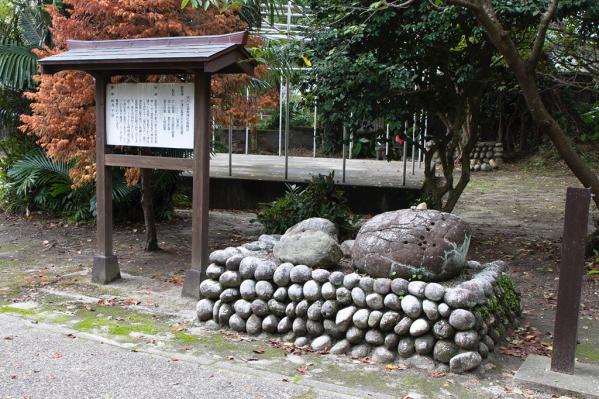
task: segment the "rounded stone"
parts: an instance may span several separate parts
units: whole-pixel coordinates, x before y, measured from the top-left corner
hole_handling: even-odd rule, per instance
[[[409,281],[405,279],[401,278],[396,278],[391,281],[391,285],[390,287],[393,293],[397,295],[402,296],[406,295],[408,293],[408,289]]]
[[[303,300],[298,303],[297,304],[295,308],[296,317],[306,317],[307,315],[307,311],[309,307],[309,303],[307,300]]]
[[[416,320],[415,320],[410,327],[409,331],[411,336],[416,337],[417,337],[421,336],[425,334],[430,330],[430,326],[428,321],[425,319],[421,318]]]
[[[438,320],[439,316],[438,307],[436,303],[427,299],[425,299],[422,303],[423,312],[429,320],[434,321]]]
[[[397,335],[402,336],[409,334],[410,328],[413,323],[413,319],[409,317],[405,316],[398,322],[394,328],[394,331]]]
[[[264,300],[258,299],[257,299],[252,302],[251,306],[252,308],[252,312],[256,315],[260,317],[263,317],[269,314],[269,310],[267,304]]]
[[[268,308],[272,314],[281,317],[285,315],[286,307],[285,303],[283,302],[278,301],[274,299],[270,299],[267,303]]]
[[[234,288],[228,288],[224,290],[223,291],[219,298],[223,303],[227,303],[232,302],[236,300],[240,297],[238,289]]]
[[[251,303],[244,299],[239,299],[234,303],[233,307],[236,313],[237,314],[244,319],[246,319],[252,314],[252,310]]]
[[[378,310],[374,310],[370,312],[368,319],[368,325],[370,328],[374,328],[378,327],[380,321],[383,315],[384,314],[380,311]]]
[[[290,263],[281,263],[276,269],[273,275],[273,280],[275,284],[281,287],[285,287],[289,285],[290,281],[290,272],[294,266]]]
[[[364,340],[369,344],[374,346],[378,346],[383,344],[385,342],[385,338],[382,333],[378,330],[368,330],[364,336]]]
[[[286,230],[284,234],[289,234],[300,233],[308,231],[319,231],[323,232],[327,234],[336,240],[338,235],[338,229],[336,225],[328,219],[317,217],[312,217],[303,220],[291,227]]]
[[[334,320],[327,319],[323,320],[323,325],[325,333],[335,339],[340,339],[344,337],[345,335],[345,331],[336,324]],[[345,326],[340,326],[343,327]]]
[[[393,362],[395,357],[394,353],[384,346],[379,346],[372,351],[371,355],[371,359],[376,363],[385,363],[383,364],[391,363]]]
[[[239,269],[240,262],[242,261],[245,256],[241,254],[237,254],[228,258],[225,264],[227,270],[238,271]]]
[[[386,311],[382,316],[379,325],[379,327],[383,332],[392,331],[400,319],[400,314],[396,312],[392,311]]]
[[[255,286],[256,294],[259,298],[264,300],[268,300],[273,297],[274,289],[272,285],[269,281],[263,280],[261,280],[257,282]]]
[[[296,304],[292,302],[290,303],[288,303],[285,310],[285,313],[287,317],[294,318],[296,315],[295,310]]]
[[[365,298],[366,298],[364,291],[360,288],[358,287],[354,287],[351,291],[351,296],[354,303],[355,304],[360,307],[364,307],[366,306],[366,302]]]
[[[225,268],[222,266],[212,263],[206,269],[206,275],[209,279],[213,279],[215,280],[219,279],[220,275],[225,272]]]
[[[358,286],[367,294],[373,292],[374,288],[374,280],[372,277],[368,276],[363,276],[361,278]]]
[[[399,298],[399,296],[393,293],[389,293],[384,297],[384,301],[383,302],[385,307],[395,311],[400,311],[402,310],[401,305],[401,301]]]
[[[285,334],[291,331],[292,326],[292,322],[290,318],[288,317],[283,317],[279,322],[277,326],[277,332],[280,334]]]
[[[433,352],[433,356],[434,360],[438,361],[445,364],[449,364],[451,358],[458,354],[459,350],[458,346],[454,342],[447,340],[438,340],[435,344]]]
[[[454,341],[460,348],[472,350],[478,350],[479,346],[479,338],[478,334],[474,331],[457,331],[454,337]]]
[[[357,287],[360,281],[361,277],[356,273],[351,273],[346,275],[345,275],[343,279],[343,285],[346,289],[351,290],[355,287]]]
[[[198,318],[200,321],[204,321],[208,320],[212,318],[214,303],[212,300],[205,298],[206,299],[202,299],[197,303],[196,307],[196,311]]]
[[[272,280],[275,271],[277,266],[274,262],[267,260],[263,260],[257,264],[254,276],[256,280]]]
[[[344,308],[337,312],[335,321],[337,325],[349,324],[351,321],[354,314],[357,310],[358,309],[354,306],[351,306]]]
[[[366,303],[369,308],[374,309],[382,309],[384,305],[383,301],[383,297],[381,294],[377,293],[371,293],[366,296]]]
[[[363,344],[355,346],[351,349],[350,356],[356,358],[363,358],[369,355],[371,350],[370,346],[366,344]]]
[[[255,271],[258,265],[261,261],[258,257],[248,256],[241,260],[239,267],[239,273],[242,279],[254,279]]]
[[[221,305],[221,301],[219,300],[218,300],[214,303],[213,310],[212,320],[218,323],[218,319],[219,311]]]
[[[243,299],[248,300],[254,300],[256,297],[256,293],[255,288],[256,284],[254,280],[248,280],[250,279],[242,281],[242,282],[239,288],[240,294]]]
[[[324,327],[322,322],[313,320],[307,320],[306,322],[306,326],[307,332],[309,336],[318,336],[324,333]]]
[[[429,209],[421,210],[411,208],[383,213],[375,216],[362,225],[356,237],[352,252],[353,265],[359,270],[373,277],[396,277],[409,278],[415,274],[422,275],[424,280],[431,281],[447,279],[459,274],[464,267],[470,241],[471,231],[467,223],[454,215]]]
[[[219,326],[223,327],[227,327],[230,318],[234,313],[232,306],[226,303],[222,303],[220,307],[219,306],[218,320]]]
[[[415,350],[414,343],[414,339],[410,337],[406,337],[401,339],[400,338],[397,349],[400,356],[404,358],[407,358],[414,354]]]
[[[282,236],[281,240],[274,245],[273,252],[274,257],[280,261],[307,265],[311,267],[315,267],[328,268],[336,265],[343,256],[341,249],[336,239],[321,231],[303,231],[305,232],[287,233]]]
[[[343,285],[344,276],[345,276],[343,272],[339,271],[333,271],[329,276],[329,282],[331,282],[334,286],[339,287],[339,286]]]
[[[229,327],[235,331],[240,332],[245,332],[246,330],[246,322],[242,317],[237,314],[233,314],[229,319]]]
[[[487,358],[489,354],[489,349],[486,344],[485,344],[482,342],[480,342],[478,352],[481,354],[482,358]]]
[[[290,274],[290,280],[294,283],[303,284],[311,279],[312,269],[305,265],[296,265],[291,269]]]
[[[450,371],[454,373],[462,373],[476,368],[481,365],[482,361],[481,355],[477,352],[471,351],[473,352],[466,352],[458,354],[452,357],[449,363],[450,367]]]
[[[441,317],[447,318],[451,312],[451,308],[446,304],[444,303],[440,303],[438,306],[438,311]]]
[[[213,299],[218,299],[223,290],[222,286],[218,282],[211,279],[206,279],[200,283],[200,294],[202,298]]]
[[[310,342],[309,338],[304,336],[302,336],[297,338],[296,338],[294,342],[294,346],[299,347],[306,347]]]
[[[326,300],[322,305],[321,309],[321,313],[324,318],[333,318],[336,314],[338,310],[338,306],[336,301],[334,300]]]
[[[273,298],[278,301],[282,302],[287,300],[287,288],[283,287],[278,287],[273,294]]]
[[[435,338],[430,334],[426,334],[426,335],[416,338],[414,342],[415,352],[420,355],[429,355],[433,350],[435,343]]]
[[[312,271],[312,279],[321,284],[323,284],[329,281],[330,272],[328,270],[322,269],[316,269]]]
[[[305,320],[301,318],[295,318],[292,324],[292,330],[296,336],[305,336],[307,333],[306,320]]]
[[[240,253],[238,249],[233,247],[228,247],[222,250],[218,250],[211,252],[209,256],[209,262],[214,263],[221,265],[225,265],[226,261],[232,256]]]
[[[332,341],[330,337],[327,335],[323,335],[318,337],[313,340],[311,345],[311,349],[315,351],[321,351],[330,349],[332,345]]]
[[[305,298],[310,301],[315,301],[321,298],[320,291],[320,284],[317,282],[313,280],[309,280],[304,284],[303,288],[303,292],[304,298]]]
[[[307,311],[307,317],[311,320],[317,321],[322,319],[322,309],[323,301],[320,301],[320,300],[315,302],[310,305]]]
[[[476,319],[474,315],[471,311],[463,309],[456,309],[451,312],[449,319],[449,324],[458,330],[464,331],[472,329],[476,323]]]
[[[385,335],[384,342],[384,346],[389,349],[391,350],[395,350],[396,349],[400,339],[398,335],[393,333],[390,333]]]
[[[359,328],[364,329],[368,328],[368,320],[370,312],[368,309],[358,309],[354,314],[352,318],[353,323],[355,326]]]
[[[401,299],[401,305],[402,309],[406,315],[414,319],[418,318],[422,312],[422,305],[419,299],[412,295],[407,295]]]
[[[425,289],[424,294],[426,298],[432,301],[439,301],[443,298],[445,293],[445,289],[441,284],[435,283],[431,283],[427,284]]]
[[[437,321],[433,326],[433,332],[434,336],[440,339],[444,339],[452,337],[454,335],[454,331],[453,327],[445,320],[444,319]]]
[[[408,285],[408,290],[409,294],[413,295],[418,298],[423,299],[425,296],[425,292],[424,294],[427,285],[428,284],[422,281],[410,281]]]
[[[351,293],[347,288],[343,287],[339,287],[336,291],[336,298],[338,302],[342,305],[348,305],[353,302],[352,301]]]
[[[288,289],[287,293],[290,299],[294,302],[298,302],[302,300],[303,298],[303,285],[297,284],[292,284]]]
[[[346,354],[351,348],[351,344],[348,340],[344,339],[340,341],[338,341],[335,345],[334,344],[330,350],[330,353],[333,354],[337,355]]]
[[[346,335],[346,339],[352,344],[358,344],[362,342],[364,338],[365,334],[365,331],[361,329],[354,326],[351,326],[347,331]]]
[[[262,330],[268,333],[276,333],[277,331],[277,327],[279,323],[279,319],[276,316],[272,315],[268,315],[263,319],[262,324]]]
[[[336,299],[336,289],[332,283],[328,282],[327,282],[322,285],[321,290],[321,294],[323,298],[327,300],[331,300]]]
[[[452,308],[454,309],[461,308],[473,308],[476,304],[476,299],[473,294],[468,290],[460,287],[456,287],[447,289],[444,296],[444,302]]]
[[[374,292],[382,295],[386,295],[390,290],[391,283],[391,279],[387,278],[378,278],[374,280],[373,288]]]

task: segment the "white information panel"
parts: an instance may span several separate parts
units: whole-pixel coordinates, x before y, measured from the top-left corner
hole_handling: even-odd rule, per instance
[[[107,144],[112,145],[189,149],[193,149],[194,109],[194,83],[120,83],[107,85],[106,112]]]

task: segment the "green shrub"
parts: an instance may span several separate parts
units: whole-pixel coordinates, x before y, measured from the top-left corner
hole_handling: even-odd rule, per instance
[[[259,204],[256,221],[262,223],[268,233],[277,234],[282,234],[290,227],[305,219],[313,217],[320,217],[330,220],[338,226],[341,236],[345,236],[353,232],[355,224],[360,217],[352,214],[343,191],[335,187],[334,180],[334,171],[330,175],[315,175],[304,190],[295,185],[287,185],[286,193],[281,198],[270,203]]]

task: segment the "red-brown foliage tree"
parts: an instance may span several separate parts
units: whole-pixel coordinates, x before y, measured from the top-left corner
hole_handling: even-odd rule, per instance
[[[53,47],[45,49],[38,55],[45,56],[65,51],[67,39],[91,40],[222,34],[243,30],[247,27],[233,8],[222,13],[215,9],[201,10],[189,8],[180,9],[180,0],[64,0],[64,13],[53,6],[48,7],[52,20]],[[40,76],[38,90],[26,95],[31,101],[32,115],[23,115],[21,129],[24,133],[35,136],[39,145],[54,159],[79,159],[78,165],[70,171],[75,187],[95,180],[95,93],[93,77],[83,72],[65,71],[52,76]],[[249,77],[242,75],[228,75],[215,78],[213,82],[213,94],[214,114],[218,121],[235,121],[243,125],[256,123],[259,106],[274,106],[278,94],[274,91],[257,96],[247,103],[242,88],[248,83]],[[130,183],[134,183],[140,175],[138,171],[131,170],[126,173]],[[257,76],[265,72],[266,67],[257,68]],[[257,45],[259,38],[250,38],[251,45]]]

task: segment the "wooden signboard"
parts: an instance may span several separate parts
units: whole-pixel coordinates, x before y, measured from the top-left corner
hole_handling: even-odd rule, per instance
[[[191,266],[186,275],[182,295],[199,298],[199,286],[208,265],[208,236],[210,129],[209,119],[211,76],[217,73],[252,73],[255,65],[244,46],[247,40],[247,32],[238,32],[230,34],[213,36],[151,38],[143,39],[85,41],[68,41],[69,51],[39,60],[42,74],[51,74],[66,70],[81,70],[94,75],[96,85],[96,187],[97,209],[96,250],[93,261],[92,280],[104,284],[121,277],[117,257],[113,252],[112,225],[112,167],[133,167],[147,169],[191,170],[193,174],[192,213],[192,253]],[[193,158],[182,158],[116,154],[112,153],[112,146],[152,147],[186,149],[193,149]],[[193,78],[193,83],[113,83],[110,77],[118,75],[184,75]]]

